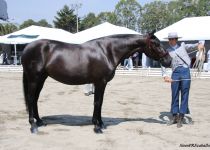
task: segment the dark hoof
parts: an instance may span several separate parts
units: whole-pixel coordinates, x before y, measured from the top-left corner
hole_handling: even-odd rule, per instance
[[[102,134],[103,132],[101,128],[102,127],[96,126],[94,128],[94,132],[97,134]]]
[[[177,128],[181,128],[183,125],[179,123],[177,124]]]
[[[100,125],[101,129],[107,129],[107,128],[103,123]]]
[[[38,128],[36,127],[32,128],[30,128],[31,133],[33,134],[37,134],[38,132]]]
[[[45,126],[48,124],[42,120],[41,121],[37,121],[36,124],[38,127]]]

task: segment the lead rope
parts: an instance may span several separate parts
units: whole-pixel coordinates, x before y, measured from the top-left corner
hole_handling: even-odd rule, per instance
[[[196,77],[196,78],[200,77],[201,73],[201,72],[203,69],[203,67],[205,59],[205,52],[206,54],[205,46],[204,48],[199,50],[197,56],[196,54],[196,59],[194,63],[192,68],[191,75],[192,77]],[[174,80],[171,82],[175,82],[187,80],[193,80],[191,79],[181,79],[179,80]],[[196,52],[194,51],[190,53]]]
[[[205,46],[203,49],[199,49],[198,53],[197,53],[195,62],[194,63],[192,68],[193,70],[192,75],[195,77],[199,77],[201,73],[202,70],[203,72],[203,67],[205,59],[205,52],[206,54]]]

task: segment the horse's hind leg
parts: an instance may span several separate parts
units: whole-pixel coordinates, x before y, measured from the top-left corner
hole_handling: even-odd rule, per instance
[[[36,101],[35,94],[37,86],[37,83],[34,81],[29,81],[28,84],[28,106],[29,118],[29,122],[31,125],[31,131],[32,133],[36,133],[38,132],[38,128],[35,122],[34,121],[34,110],[33,108],[36,103],[34,102]]]
[[[42,75],[37,83],[37,87],[36,89],[34,102],[33,109],[34,117],[37,121],[36,123],[38,127],[42,126],[46,126],[47,124],[41,119],[40,119],[38,111],[38,104],[37,104],[40,93],[43,87],[45,81],[47,77],[47,75]]]
[[[37,102],[38,100],[39,94],[43,86],[45,80],[47,76],[44,78],[40,78],[42,77],[41,75],[37,73],[35,76],[35,74],[31,74],[26,77],[28,77],[27,80],[28,84],[27,82],[28,87],[26,96],[28,105],[29,118],[29,122],[31,125],[31,132],[33,133],[37,133],[38,131],[38,126],[43,125],[44,125],[43,121],[39,118]],[[37,120],[37,123],[35,123],[34,118]]]
[[[96,133],[102,133],[102,130],[101,129],[105,128],[105,127],[101,118],[101,112],[103,100],[104,93],[106,85],[106,83],[102,82],[98,84],[95,84],[95,88],[94,101],[94,109],[92,121],[94,125],[95,125],[94,130]]]

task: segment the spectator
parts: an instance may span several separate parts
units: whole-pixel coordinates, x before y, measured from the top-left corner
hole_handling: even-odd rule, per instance
[[[9,64],[8,61],[8,53],[7,55],[6,51],[3,50],[3,65],[8,65]]]
[[[210,71],[210,50],[209,48],[207,55],[207,64],[208,62],[207,66],[207,70]]]
[[[131,70],[133,69],[133,63],[132,56],[130,56],[130,57],[124,60],[124,69]]]
[[[135,68],[138,68],[139,58],[139,53],[137,52],[136,51],[133,55],[133,59],[135,66]]]

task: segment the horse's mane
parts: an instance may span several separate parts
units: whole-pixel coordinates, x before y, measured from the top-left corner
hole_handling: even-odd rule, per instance
[[[144,37],[144,35],[136,34],[113,34],[115,35],[110,35],[101,37],[87,41],[87,42],[99,40],[107,38],[115,38],[122,39],[134,37],[138,36],[142,38]]]
[[[83,43],[78,44],[76,43],[69,43],[61,41],[59,41],[48,39],[40,39],[39,42],[40,40],[45,41],[45,40],[48,41],[55,43],[64,43],[72,45],[78,45],[83,44],[87,43],[86,44],[90,42],[98,41],[108,39],[120,39],[124,40],[128,38],[138,37],[140,38],[144,38],[145,36],[146,35],[134,34],[117,34],[113,35],[110,35],[97,38],[87,41]]]

